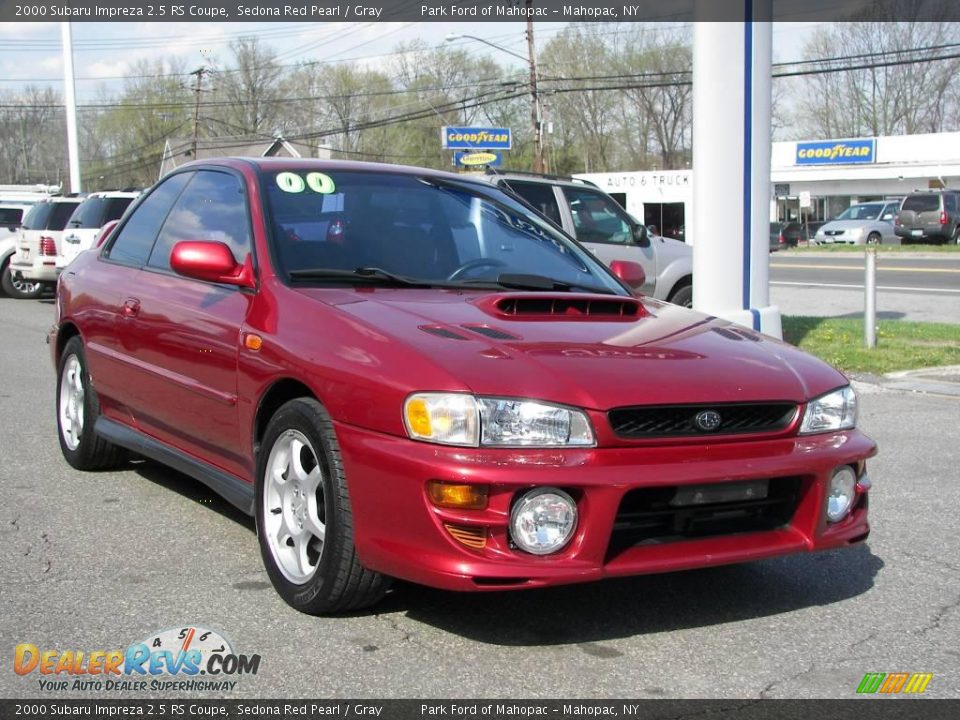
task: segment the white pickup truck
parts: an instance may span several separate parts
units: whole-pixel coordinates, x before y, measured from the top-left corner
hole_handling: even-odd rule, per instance
[[[485,180],[515,194],[576,239],[607,265],[616,260],[637,262],[643,266],[647,280],[641,290],[647,295],[679,305],[692,307],[692,248],[683,242],[652,235],[611,197],[588,181],[555,176],[505,172],[480,176]]]

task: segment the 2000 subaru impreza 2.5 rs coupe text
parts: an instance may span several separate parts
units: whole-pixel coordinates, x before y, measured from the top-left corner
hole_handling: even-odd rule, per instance
[[[850,545],[868,536],[866,461],[877,449],[856,427],[856,398],[843,374],[786,344],[718,319],[641,296],[642,267],[625,262],[608,269],[570,238],[500,189],[456,175],[409,167],[324,161],[226,159],[186,164],[145,193],[100,247],[80,255],[61,276],[50,345],[58,373],[57,416],[62,454],[78,470],[110,466],[128,449],[187,472],[254,517],[267,574],[286,601],[306,613],[334,612],[366,606],[383,597],[392,576],[453,591],[528,588],[737,562]]]

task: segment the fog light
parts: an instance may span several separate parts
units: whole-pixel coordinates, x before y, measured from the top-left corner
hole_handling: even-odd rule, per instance
[[[535,555],[545,555],[559,551],[569,542],[576,528],[577,520],[577,510],[575,501],[564,491],[550,487],[535,489],[527,492],[516,502],[511,512],[510,525],[511,538],[520,549]]]
[[[831,478],[827,502],[827,517],[830,522],[837,522],[843,519],[848,513],[854,500],[855,494],[856,474],[851,466],[846,465],[835,469]]]

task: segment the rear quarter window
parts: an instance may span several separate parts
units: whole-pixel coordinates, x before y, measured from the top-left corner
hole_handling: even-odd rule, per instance
[[[45,229],[47,221],[52,211],[52,203],[36,203],[29,211],[23,221],[23,225],[24,229]]]

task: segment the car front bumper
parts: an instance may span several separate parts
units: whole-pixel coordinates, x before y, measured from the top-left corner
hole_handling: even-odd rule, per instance
[[[337,428],[353,511],[355,541],[362,564],[384,574],[435,587],[454,590],[497,590],[548,586],[749,561],[794,553],[841,547],[865,540],[869,533],[865,460],[877,453],[875,443],[856,430],[810,436],[736,442],[553,450],[453,448],[417,442],[338,424]],[[795,482],[796,501],[789,519],[775,528],[680,539],[664,538],[622,543],[625,501],[643,488],[666,488],[760,479]],[[573,539],[559,553],[536,557],[514,548],[508,530],[511,504],[522,491],[539,486],[561,487],[577,500],[579,520]],[[489,488],[489,506],[483,510],[457,510],[435,507],[426,496],[426,484],[431,480],[486,484]],[[825,513],[828,482],[835,467],[853,464],[862,478],[852,512],[838,523],[827,523]],[[474,539],[483,537],[484,547],[468,547],[454,537],[465,529]]]

